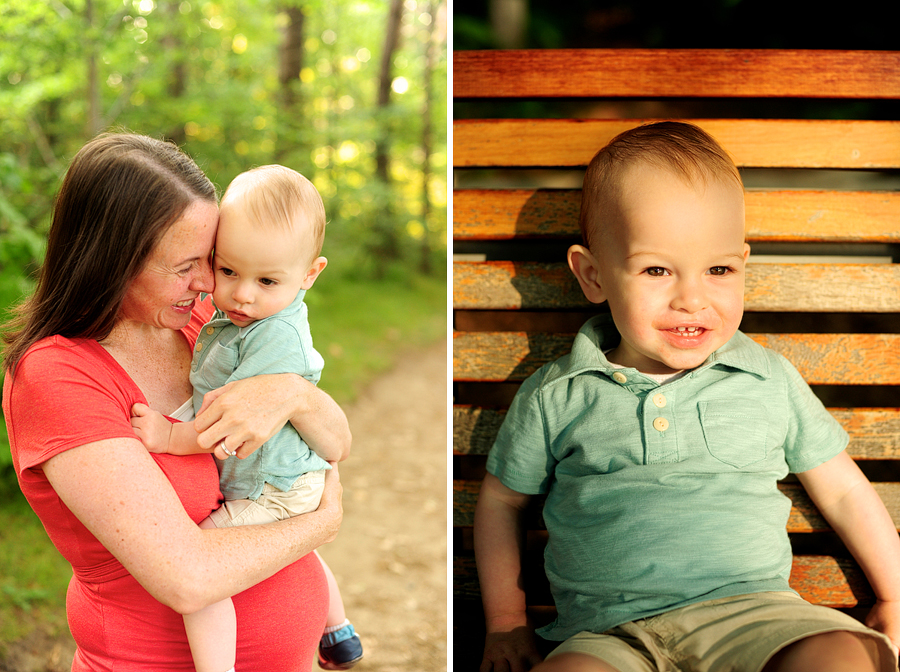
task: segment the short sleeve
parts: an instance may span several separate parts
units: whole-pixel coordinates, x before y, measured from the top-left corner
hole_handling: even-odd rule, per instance
[[[843,428],[824,406],[792,364],[781,355],[777,355],[780,364],[785,376],[785,393],[790,409],[790,422],[784,446],[785,458],[791,473],[798,473],[810,470],[822,464],[846,449],[850,438]]]
[[[552,456],[543,409],[541,390],[544,370],[539,370],[525,381],[517,392],[488,457],[487,470],[509,488],[523,494],[542,494],[548,491],[556,462]]]
[[[64,451],[96,441],[113,438],[135,438],[130,423],[130,410],[133,404],[145,399],[129,379],[117,374],[112,362],[106,361],[97,350],[100,346],[92,341],[71,341],[57,337],[52,337],[29,350],[17,365],[11,381],[6,382],[4,397],[4,410],[12,444],[15,466],[19,473],[36,466]]]

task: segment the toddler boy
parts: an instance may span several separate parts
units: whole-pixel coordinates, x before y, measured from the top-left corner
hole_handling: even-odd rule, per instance
[[[260,374],[295,372],[318,384],[324,362],[312,343],[304,297],[328,262],[321,252],[326,224],[324,206],[318,192],[309,180],[287,167],[271,165],[244,172],[231,183],[222,199],[213,263],[215,277],[214,302],[217,310],[197,338],[190,376],[193,389],[192,411],[198,412],[205,394],[230,382]],[[347,455],[314,453],[289,423],[265,444],[244,459],[230,459],[240,446],[226,446],[224,441],[215,449],[225,503],[200,524],[204,528],[267,523],[316,510],[321,498],[328,461],[341,461]],[[197,672],[225,672],[234,666],[236,638],[234,609],[229,598],[184,618]],[[326,630],[319,648],[319,665],[325,669],[349,669],[363,656],[359,639],[346,617],[335,579],[323,561],[331,597]],[[173,423],[141,403],[133,408],[132,426],[149,451],[185,454],[201,452],[192,421]]]
[[[476,510],[475,547],[488,631],[482,672],[526,669],[636,672],[692,670],[896,671],[896,642],[900,640],[900,540],[878,495],[845,451],[848,437],[785,358],[761,347],[738,331],[743,309],[744,271],[750,248],[744,241],[743,185],[733,161],[709,135],[691,124],[664,122],[635,128],[618,136],[592,159],[585,176],[580,220],[584,243],[569,248],[568,263],[589,302],[608,302],[611,315],[593,317],[578,332],[570,354],[544,366],[521,385],[493,447]],[[859,561],[879,599],[868,619],[874,631],[838,611],[808,604],[789,588],[792,553],[785,527],[791,506],[776,484],[790,472],[796,473],[817,506]],[[538,634],[562,643],[542,662],[526,618],[521,581],[521,512],[532,495],[547,494],[543,515],[549,535],[544,562],[559,616]]]

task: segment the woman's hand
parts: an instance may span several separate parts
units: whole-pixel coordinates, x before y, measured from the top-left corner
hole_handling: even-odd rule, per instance
[[[342,521],[342,490],[337,463],[331,462],[332,469],[325,473],[325,485],[319,506],[316,512],[322,515],[324,530],[327,537],[323,543],[331,543],[336,537]]]
[[[351,437],[346,417],[331,397],[301,376],[294,374],[272,374],[256,376],[232,382],[206,394],[194,425],[199,435],[197,444],[210,451],[224,440],[229,450],[236,451],[239,458],[246,458],[282,428],[289,420],[311,448],[326,460],[339,461],[348,456]]]

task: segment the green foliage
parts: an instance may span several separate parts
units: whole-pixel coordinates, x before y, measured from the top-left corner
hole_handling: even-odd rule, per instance
[[[0,57],[0,137],[4,137],[0,215],[19,214],[33,231],[45,231],[52,196],[71,156],[96,130],[125,129],[174,140],[193,156],[222,190],[236,174],[254,165],[283,162],[310,177],[325,198],[332,231],[340,231],[341,252],[358,258],[361,270],[379,278],[394,261],[416,266],[424,248],[446,253],[446,47],[439,40],[434,71],[426,72],[426,49],[440,33],[431,2],[406,0],[400,42],[392,60],[393,92],[389,108],[377,109],[376,96],[388,3],[378,0],[283,2],[263,0],[93,0],[93,15],[89,15],[84,0],[38,3],[27,0],[7,0],[0,9],[0,32],[5,38]],[[290,5],[302,7],[302,49],[299,76],[286,83],[279,82],[279,64]],[[426,158],[422,149],[426,77],[434,87],[434,98],[426,113],[433,130],[433,153]],[[388,143],[391,165],[390,185],[375,178],[375,144]],[[424,221],[423,169],[429,161],[428,216]],[[399,243],[387,257],[382,240],[387,230]],[[7,172],[16,175],[19,182],[6,180]]]

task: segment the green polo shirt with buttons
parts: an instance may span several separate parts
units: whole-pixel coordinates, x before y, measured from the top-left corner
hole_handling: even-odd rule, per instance
[[[608,315],[589,319],[577,334],[571,353],[545,366],[528,378],[517,393],[489,456],[487,469],[509,488],[530,495],[547,494],[543,515],[549,534],[544,563],[558,611],[557,620],[537,632],[547,639],[562,640],[582,631],[604,632],[614,626],[705,600],[766,591],[788,591],[792,553],[785,527],[792,505],[776,486],[789,472],[803,472],[820,465],[844,450],[849,438],[788,361],[739,332],[697,368],[663,385],[634,369],[613,366],[603,353],[617,346],[620,337]]]

